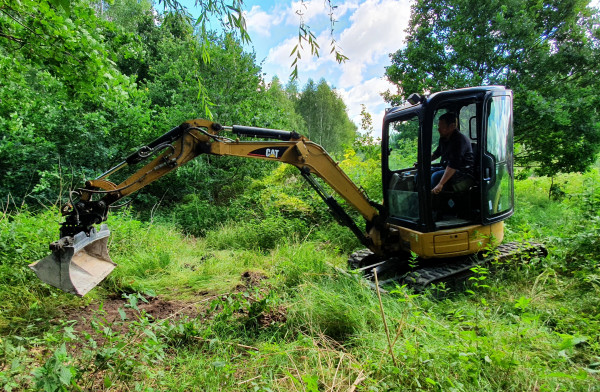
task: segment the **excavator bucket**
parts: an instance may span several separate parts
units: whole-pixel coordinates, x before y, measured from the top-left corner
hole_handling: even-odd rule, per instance
[[[83,296],[97,285],[113,270],[116,264],[109,258],[107,244],[110,231],[106,225],[102,225],[98,232],[93,227],[89,235],[83,232],[78,233],[73,237],[66,237],[53,244],[55,249],[49,256],[29,265],[39,278],[46,283],[65,291],[79,296]]]

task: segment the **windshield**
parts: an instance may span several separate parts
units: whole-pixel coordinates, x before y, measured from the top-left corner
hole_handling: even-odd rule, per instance
[[[499,96],[493,98],[489,105],[489,116],[487,120],[487,140],[486,151],[489,156],[492,156],[495,163],[495,168],[491,168],[496,172],[490,178],[495,178],[495,181],[489,181],[489,187],[486,196],[487,215],[490,217],[503,214],[512,209],[513,205],[513,197],[512,142],[512,120],[511,113],[512,105],[510,96]]]

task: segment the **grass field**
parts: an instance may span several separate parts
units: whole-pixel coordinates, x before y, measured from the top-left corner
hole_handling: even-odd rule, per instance
[[[60,217],[51,209],[44,212],[22,212],[0,215],[0,383],[5,390],[216,391],[587,391],[600,390],[600,218],[600,176],[597,171],[566,176],[554,179],[530,178],[516,182],[517,213],[507,223],[507,240],[536,239],[547,244],[550,256],[491,270],[481,269],[467,285],[449,289],[439,286],[419,295],[399,286],[380,298],[358,277],[339,274],[332,266],[344,267],[353,243],[350,234],[328,222],[314,229],[286,227],[273,218],[268,225],[258,220],[226,223],[198,238],[183,234],[173,223],[142,223],[126,213],[112,215],[108,223],[113,233],[109,247],[117,267],[108,279],[84,298],[69,296],[38,281],[26,264],[46,255],[47,244],[53,240]]]

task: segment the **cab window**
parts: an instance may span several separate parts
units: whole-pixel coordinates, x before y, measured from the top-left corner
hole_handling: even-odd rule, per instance
[[[392,173],[387,191],[390,215],[399,218],[416,221],[419,219],[419,201],[416,183],[416,169],[414,165],[417,161],[418,157],[418,142],[420,127],[419,117],[415,114],[414,116],[390,123],[388,131],[389,138],[388,142],[389,152],[389,169]]]

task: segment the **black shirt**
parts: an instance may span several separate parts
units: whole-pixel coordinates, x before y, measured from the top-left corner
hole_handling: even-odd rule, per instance
[[[464,173],[472,174],[472,169],[474,161],[474,156],[472,151],[471,144],[467,137],[459,132],[458,130],[455,130],[448,139],[440,138],[438,147],[436,149],[433,154],[436,157],[441,155],[441,163],[444,167],[448,166]]]

